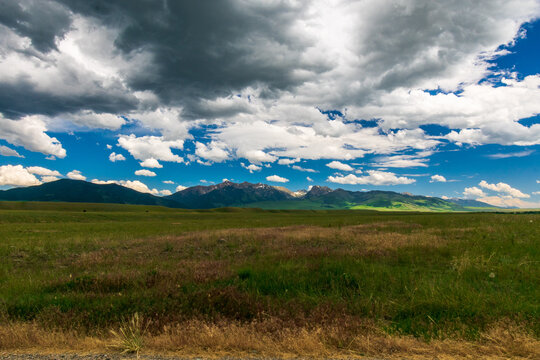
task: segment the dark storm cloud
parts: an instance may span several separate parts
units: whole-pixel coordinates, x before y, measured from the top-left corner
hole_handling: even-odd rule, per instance
[[[118,26],[124,24],[115,44],[126,56],[137,51],[147,51],[153,56],[149,67],[128,73],[128,84],[135,90],[153,90],[165,103],[185,106],[183,116],[199,116],[203,111],[199,99],[212,99],[238,91],[248,86],[263,85],[270,91],[289,89],[302,81],[293,75],[295,70],[301,69],[319,73],[327,69],[326,64],[310,62],[301,56],[305,48],[311,45],[309,40],[295,35],[292,27],[295,21],[302,17],[303,7],[279,3],[271,5],[256,5],[232,0],[208,1],[158,1],[136,0],[111,2],[107,1],[67,0],[63,3],[74,12],[98,19],[108,26]]]
[[[63,36],[69,29],[71,22],[69,11],[61,5],[52,1],[42,0],[2,0],[0,3],[0,24],[12,29],[18,34],[31,39],[33,47],[40,52],[47,52],[56,48],[55,42],[55,38]]]
[[[0,111],[5,116],[12,119],[16,119],[28,115],[38,114],[50,116],[54,116],[58,114],[76,112],[83,109],[90,109],[97,113],[110,113],[117,114],[134,109],[137,105],[137,99],[134,97],[121,91],[113,91],[110,89],[93,90],[86,92],[80,92],[71,94],[67,93],[59,95],[50,91],[42,90],[37,89],[35,84],[27,79],[21,79],[15,83],[0,83]]]

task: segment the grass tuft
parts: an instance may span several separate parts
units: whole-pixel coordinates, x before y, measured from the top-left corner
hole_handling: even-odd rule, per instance
[[[122,322],[122,324],[117,331],[111,330],[114,340],[112,347],[121,350],[121,354],[130,353],[135,353],[138,359],[140,351],[144,348],[144,338],[148,328],[148,324],[138,313],[134,313],[130,319]]]

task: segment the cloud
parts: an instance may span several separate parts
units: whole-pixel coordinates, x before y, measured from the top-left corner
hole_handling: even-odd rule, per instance
[[[10,143],[17,146],[21,146],[28,150],[54,156],[63,159],[66,155],[66,151],[58,140],[50,137],[45,133],[47,129],[43,120],[33,116],[28,116],[18,120],[10,120],[3,117],[0,112],[0,138],[5,140]]]
[[[278,160],[278,164],[281,165],[290,165],[296,163],[300,161],[300,159],[296,158],[297,159],[282,158]]]
[[[163,180],[163,183],[168,184],[174,184],[174,181],[169,180],[165,180],[164,182]]]
[[[27,171],[33,174],[43,176],[53,176],[57,177],[62,176],[61,173],[55,170],[51,170],[43,167],[36,166],[32,166],[26,168]]]
[[[354,170],[350,165],[342,163],[338,161],[333,161],[325,165],[330,168],[339,170],[344,171],[352,171]]]
[[[178,185],[175,190],[177,192],[184,190],[187,188],[186,186]]]
[[[535,152],[533,151],[535,150],[526,150],[518,152],[503,153],[499,153],[487,155],[487,157],[489,157],[493,159],[501,159],[515,157],[525,157],[530,155]]]
[[[247,166],[243,163],[241,163],[241,166],[246,169],[249,170],[250,173],[253,173],[255,171],[259,171],[263,168],[260,166],[256,166],[258,165],[251,164]]]
[[[78,170],[72,170],[72,171],[67,173],[67,177],[74,180],[86,180],[86,177],[82,175],[80,171]]]
[[[518,198],[528,198],[531,196],[523,193],[517,189],[513,188],[509,185],[505,183],[500,182],[496,184],[490,184],[483,180],[478,184],[483,188],[484,188],[497,192],[509,195],[510,196]]]
[[[20,155],[17,151],[6,146],[2,146],[4,145],[0,146],[0,155],[5,156],[11,156],[15,157],[24,158],[24,156]]]
[[[475,199],[485,197],[487,196],[480,188],[476,187],[468,187],[470,188],[465,188],[463,194],[466,199]]]
[[[495,206],[502,207],[506,207],[529,208],[540,208],[540,203],[527,202],[522,200],[518,198],[514,198],[510,196],[488,196],[477,199],[478,200]]]
[[[120,161],[124,161],[127,159],[121,154],[117,154],[114,152],[109,155],[109,160],[112,162]]]
[[[23,186],[27,186],[38,185],[42,183],[31,173],[21,165],[4,165],[0,167],[0,185]]]
[[[120,135],[118,141],[118,145],[126,150],[135,158],[144,162],[146,160],[151,159],[181,163],[183,162],[183,158],[171,152],[171,149],[183,149],[184,141],[182,140],[166,140],[162,137],[148,136],[137,137],[133,134],[130,135]]]
[[[310,182],[313,182],[314,180],[308,176],[307,178],[306,176],[306,180]]]
[[[289,179],[276,175],[270,175],[272,176],[267,176],[266,179],[267,181],[276,182],[284,183],[289,182]]]
[[[368,175],[359,177],[355,175],[351,174],[345,176],[341,175],[337,176],[328,176],[327,181],[335,183],[355,185],[359,184],[380,185],[388,185],[409,184],[413,183],[417,180],[404,177],[400,177],[395,175],[394,173],[375,170],[367,170]]]
[[[59,180],[60,179],[56,176],[42,176],[41,178],[42,182],[50,182]]]
[[[540,123],[525,127],[517,121],[540,113],[540,75],[533,75],[523,78],[494,69],[489,61],[505,53],[502,49],[521,35],[520,26],[539,17],[540,5],[536,0],[421,1],[335,0],[246,2],[242,0],[155,3],[142,0],[123,2],[54,1],[4,0],[1,13],[0,112],[0,137],[14,145],[63,159],[66,155],[61,143],[46,132],[64,132],[80,127],[116,130],[129,123],[157,136],[120,135],[119,144],[138,160],[184,162],[172,149],[183,149],[184,141],[196,134],[194,153],[203,161],[221,162],[240,157],[255,165],[288,159],[322,159],[348,161],[368,154],[384,155],[376,165],[381,168],[427,166],[427,157],[409,157],[393,153],[410,150],[430,151],[448,141],[458,144],[496,144],[526,146],[540,143]],[[429,137],[419,126],[436,123],[452,131],[441,137]],[[362,127],[355,119],[377,119],[375,128]],[[320,110],[340,110],[344,115],[326,115]],[[440,93],[432,94],[426,90],[442,89]]]
[[[425,158],[429,156],[433,153],[430,151],[424,151],[414,155],[396,155],[376,158],[376,163],[372,165],[376,167],[389,168],[400,168],[423,167],[428,167],[427,163],[430,159]]]
[[[149,158],[139,163],[142,167],[153,168],[163,168],[163,167],[157,160],[153,158]]]
[[[431,181],[429,182],[447,182],[447,180],[444,176],[440,175],[434,175],[432,176],[431,177]]]
[[[212,141],[210,144],[206,145],[200,142],[195,142],[196,148],[195,154],[203,159],[210,160],[214,162],[222,162],[226,160],[230,157],[229,153],[224,149],[225,145],[222,143]]]
[[[292,168],[292,169],[300,171],[313,173],[317,173],[319,171],[313,170],[315,169],[305,168],[301,167],[297,165],[293,165]]]
[[[531,193],[534,195],[540,195],[540,191],[536,191],[536,192]]]
[[[104,180],[93,179],[91,182],[95,184],[115,184],[126,187],[139,192],[144,193],[148,193],[154,195],[158,195],[160,192],[156,189],[151,189],[145,184],[138,180],[130,181],[132,180],[110,180],[102,181]]]
[[[156,173],[146,169],[143,169],[135,171],[135,175],[142,176],[152,177],[156,176]]]
[[[169,190],[166,189],[164,190],[159,191],[160,195],[165,196],[172,195],[172,192]]]

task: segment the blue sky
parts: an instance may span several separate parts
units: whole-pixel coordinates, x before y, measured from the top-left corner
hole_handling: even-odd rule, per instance
[[[38,5],[28,1],[6,1],[5,11],[24,22],[0,19],[0,189],[38,184],[64,177],[97,182],[115,182],[142,191],[164,196],[185,186],[218,183],[224,179],[282,185],[294,190],[320,185],[351,190],[388,190],[433,196],[476,199],[500,206],[540,207],[540,5],[537,0],[491,1],[472,4],[466,1],[426,4],[420,1],[315,1],[304,4],[290,2],[248,3],[229,0],[216,5],[186,4],[165,1],[160,7],[140,1],[104,6],[100,12],[82,2],[49,1]],[[36,20],[46,6],[48,18]]]

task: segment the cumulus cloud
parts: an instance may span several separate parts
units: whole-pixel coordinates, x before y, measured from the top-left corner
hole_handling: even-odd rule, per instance
[[[163,180],[163,183],[168,184],[174,184],[174,181],[169,180],[165,180],[164,182]]]
[[[50,182],[55,181],[60,179],[56,176],[42,176],[41,178],[42,182]]]
[[[35,166],[31,166],[26,168],[27,171],[33,174],[43,176],[62,176],[59,172],[55,170],[51,170],[43,167]]]
[[[142,176],[152,177],[156,176],[156,173],[152,171],[146,169],[143,169],[135,171],[135,175]]]
[[[153,168],[163,168],[163,167],[157,160],[153,158],[149,158],[139,163],[142,167]]]
[[[513,188],[509,185],[505,183],[500,182],[496,184],[490,184],[483,180],[479,183],[480,187],[488,189],[496,192],[505,194],[513,197],[520,198],[528,198],[531,196],[530,195],[522,193],[520,190]]]
[[[112,162],[120,161],[124,161],[127,159],[121,154],[117,154],[114,152],[109,155],[109,160]]]
[[[201,158],[215,162],[222,162],[228,159],[230,155],[225,149],[225,145],[223,143],[215,142],[211,142],[210,144],[206,145],[200,142],[195,142],[196,148],[195,154]]]
[[[397,176],[393,173],[375,170],[367,170],[368,175],[364,176],[358,176],[351,174],[345,176],[341,175],[337,176],[328,176],[327,181],[335,183],[355,185],[359,184],[380,185],[387,185],[410,184],[415,182],[417,180],[409,178]]]
[[[284,183],[289,182],[289,179],[276,175],[270,175],[272,176],[267,176],[266,179],[267,181],[276,182]]]
[[[250,164],[246,166],[244,163],[241,163],[241,166],[246,169],[249,170],[250,173],[253,173],[255,171],[259,171],[263,168],[260,166],[258,166],[254,164]]]
[[[297,158],[295,159],[286,158],[282,158],[278,160],[278,164],[281,165],[290,165],[296,163],[300,161],[301,160]]]
[[[166,189],[164,190],[159,191],[160,195],[165,196],[172,195],[172,192],[169,190]]]
[[[17,151],[6,146],[2,146],[4,145],[0,146],[0,155],[5,156],[10,156],[22,158],[25,156],[20,155]]]
[[[77,170],[72,170],[72,171],[67,173],[67,177],[74,180],[86,180],[86,177],[81,174],[81,171]]]
[[[66,155],[66,151],[55,137],[50,137],[46,134],[47,128],[44,121],[35,116],[28,116],[18,120],[12,120],[4,118],[0,112],[0,138],[14,145],[23,147],[30,151],[39,152],[48,155],[53,155],[59,158],[64,158]],[[0,100],[4,97],[0,95]]]
[[[447,180],[444,176],[440,175],[436,175],[438,174],[431,176],[431,181],[429,182],[447,182]]]
[[[352,171],[354,170],[350,165],[342,163],[338,161],[333,161],[325,165],[330,168],[339,170],[344,171]]]
[[[184,144],[184,140],[165,140],[164,137],[148,136],[137,137],[136,135],[133,134],[129,135],[120,135],[118,141],[118,145],[126,150],[135,158],[144,162],[146,160],[150,159],[180,163],[183,162],[183,158],[173,153],[170,149],[183,149]]]
[[[102,184],[100,185],[109,184],[115,184],[123,186],[142,193],[148,193],[154,195],[158,195],[160,192],[156,189],[151,189],[145,184],[138,180],[130,181],[132,180],[104,180],[94,179],[90,181],[95,184]]]
[[[314,180],[308,176],[307,178],[306,176],[306,180],[310,182],[313,182]]]
[[[475,199],[488,196],[479,188],[477,187],[468,187],[470,188],[465,188],[463,194],[465,198],[470,199]]]
[[[21,165],[4,165],[0,167],[0,185],[23,186],[27,186],[38,185],[42,183],[30,172]]]
[[[175,190],[177,192],[184,190],[187,188],[186,186],[178,185]]]

